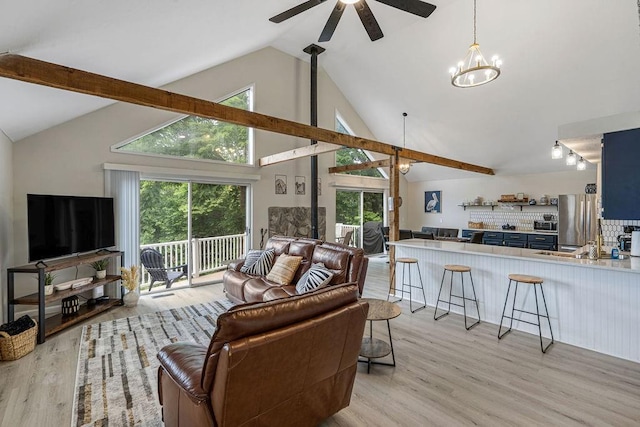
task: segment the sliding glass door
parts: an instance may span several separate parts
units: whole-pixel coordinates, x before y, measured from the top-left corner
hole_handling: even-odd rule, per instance
[[[341,238],[351,231],[353,236],[350,242],[351,245],[365,249],[365,253],[379,253],[383,251],[378,238],[379,231],[384,222],[384,193],[360,190],[336,190],[336,237]]]
[[[219,281],[227,263],[245,254],[248,237],[248,186],[182,181],[142,180],[140,188],[140,234],[141,249],[152,248],[159,251],[163,256],[166,268],[187,265],[189,273],[184,281],[175,283],[172,287],[188,286]],[[143,268],[141,282],[141,289],[148,289],[149,277],[147,271]]]

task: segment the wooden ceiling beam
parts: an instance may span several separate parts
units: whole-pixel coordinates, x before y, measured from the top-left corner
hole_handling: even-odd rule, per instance
[[[299,158],[312,156],[326,153],[336,151],[343,147],[334,144],[326,143],[320,143],[301,147],[291,150],[263,157],[259,159],[259,166],[266,166],[275,164]]]
[[[194,115],[281,134],[361,149],[388,155],[395,155],[397,150],[401,150],[401,157],[412,160],[484,174],[493,175],[493,170],[485,167],[407,149],[401,149],[392,145],[373,140],[340,133],[258,113],[239,109],[185,95],[175,93],[39,60],[14,54],[0,54],[0,76],[16,80],[139,105],[190,115]]]
[[[389,158],[384,160],[370,161],[370,162],[354,164],[341,166],[331,167],[329,169],[329,173],[339,173],[352,171],[369,169],[383,167],[390,167],[390,162]]]

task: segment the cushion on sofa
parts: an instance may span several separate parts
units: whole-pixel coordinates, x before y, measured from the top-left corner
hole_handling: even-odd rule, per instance
[[[253,267],[253,266],[260,258],[264,251],[260,250],[249,250],[244,260],[244,262],[239,271],[246,273],[248,272],[249,268]]]
[[[349,260],[349,253],[344,251],[322,246],[316,246],[313,254],[312,261],[313,264],[321,263],[334,274],[333,278],[331,279],[330,284],[340,284],[346,282],[347,272]]]
[[[273,250],[264,250],[266,251],[261,251],[261,253],[257,260],[251,265],[247,267],[247,261],[244,266],[241,268],[241,272],[254,275],[263,276],[267,275],[270,271],[273,265],[275,253]]]
[[[329,284],[334,274],[321,263],[317,263],[312,265],[296,284],[296,292],[300,294],[310,291]]]
[[[309,240],[298,240],[291,243],[288,250],[287,254],[294,256],[301,256],[302,260],[294,277],[291,283],[297,283],[304,273],[306,273],[311,265],[311,260],[315,247],[317,244],[316,242]]]
[[[290,284],[303,258],[300,256],[294,256],[282,254],[278,258],[276,262],[267,276],[266,279],[272,282],[274,282],[280,285],[286,285]]]

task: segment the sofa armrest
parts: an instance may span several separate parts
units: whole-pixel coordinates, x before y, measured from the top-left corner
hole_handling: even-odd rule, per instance
[[[242,259],[237,259],[230,261],[227,265],[227,269],[230,270],[240,271],[241,268],[244,264],[245,259],[241,258]]]
[[[160,369],[164,370],[189,397],[195,403],[201,403],[209,399],[209,394],[201,387],[202,371],[207,351],[207,347],[192,343],[184,342],[180,342],[164,346],[157,355],[160,362]]]

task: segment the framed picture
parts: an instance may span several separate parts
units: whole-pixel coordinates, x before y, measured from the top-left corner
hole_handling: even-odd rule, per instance
[[[278,195],[286,195],[287,193],[287,176],[285,175],[275,175],[275,194]]]
[[[295,194],[298,195],[305,195],[305,177],[303,176],[296,176],[295,179]]]
[[[425,191],[425,212],[430,213],[441,213],[441,191]]]

